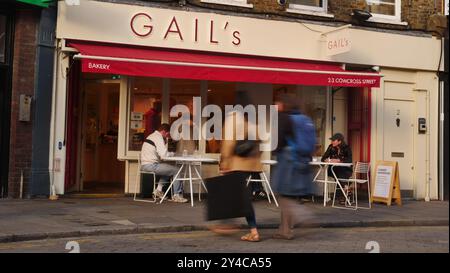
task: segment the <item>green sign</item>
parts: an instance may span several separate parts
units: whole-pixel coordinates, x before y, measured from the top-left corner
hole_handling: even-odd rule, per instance
[[[38,6],[47,8],[49,3],[55,1],[53,0],[18,0],[16,1],[21,2],[29,4]]]

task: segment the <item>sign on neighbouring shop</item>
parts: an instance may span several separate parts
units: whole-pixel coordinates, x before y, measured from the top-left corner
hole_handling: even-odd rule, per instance
[[[350,34],[348,27],[340,29],[326,33],[321,34],[325,39],[325,55],[327,56],[331,56],[348,52],[351,50],[351,46],[352,46]]]

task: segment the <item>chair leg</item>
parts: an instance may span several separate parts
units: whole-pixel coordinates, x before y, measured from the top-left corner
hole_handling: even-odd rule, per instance
[[[247,178],[247,182],[246,186],[248,187],[250,182],[251,182],[251,175]]]
[[[335,188],[333,196],[332,207],[335,207],[335,200],[337,188],[337,185],[335,185]],[[328,198],[329,197],[324,195],[324,198]]]
[[[352,182],[348,181],[347,184],[347,191],[346,193],[348,197],[349,192],[353,186],[353,188],[352,199],[352,204],[348,205],[346,204],[345,206],[350,209],[357,210],[358,206],[357,205],[358,200],[357,193],[357,182]],[[355,206],[352,205],[354,202]]]
[[[259,174],[260,178],[263,189],[267,196],[268,202],[271,203],[270,193],[269,192],[267,188],[266,179],[266,178],[263,171],[260,173]]]
[[[140,174],[139,169],[136,175],[135,188],[134,195],[134,199],[132,200],[136,201],[137,191],[137,185],[140,181]]]
[[[266,187],[269,189],[270,193],[266,191],[267,195],[269,196],[271,194],[274,201],[277,207],[279,206],[279,205],[276,198],[270,185],[270,182],[269,182],[267,177],[265,173],[263,171],[262,174],[264,176],[265,184],[266,182]],[[270,198],[269,201],[270,203]]]

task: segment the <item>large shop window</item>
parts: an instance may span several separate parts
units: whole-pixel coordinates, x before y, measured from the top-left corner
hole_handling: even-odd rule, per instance
[[[316,128],[316,147],[315,156],[321,156],[325,152],[324,147],[325,142],[326,122],[327,89],[326,87],[303,86],[297,85],[274,85],[274,100],[275,100],[283,95],[294,96],[300,103],[298,106],[301,111],[312,119]]]
[[[366,0],[367,6],[367,11],[369,11],[376,18],[399,21],[401,20],[401,0]]]
[[[285,85],[272,85],[268,84],[256,85],[232,82],[214,81],[204,81],[180,79],[146,78],[136,77],[130,77],[129,92],[128,151],[139,151],[142,146],[143,140],[159,126],[162,121],[168,121],[171,125],[178,117],[169,117],[170,109],[177,104],[186,105],[193,118],[193,97],[201,97],[202,107],[213,104],[219,106],[222,112],[222,125],[225,117],[225,105],[235,105],[236,90],[245,90],[249,92],[249,96],[255,104],[269,105],[283,94],[293,96],[300,102],[299,108],[314,121],[316,127],[317,143],[316,155],[320,156],[324,152],[326,120],[327,87],[317,86]],[[198,152],[216,154],[221,152],[221,139],[203,140],[191,140],[169,141],[169,150],[181,154],[186,151],[190,154]],[[202,125],[213,116],[202,118]],[[195,127],[191,126],[191,137]],[[166,82],[165,88],[163,82]],[[191,124],[194,125],[194,119]]]
[[[163,78],[147,78],[135,77],[130,79],[129,92],[129,123],[128,146],[128,151],[140,151],[144,138],[157,129],[161,122],[162,109],[162,105],[161,101],[163,89]]]
[[[290,0],[289,3],[289,8],[294,9],[301,10],[305,10],[318,12],[322,12],[326,13],[327,11],[327,0]]]
[[[178,105],[183,105],[187,107],[189,111],[191,119],[190,124],[190,139],[182,139],[176,142],[171,140],[169,143],[169,150],[177,153],[178,154],[183,154],[185,151],[189,154],[193,154],[199,149],[199,145],[198,140],[193,140],[193,132],[194,128],[193,123],[193,98],[201,96],[200,92],[201,88],[201,81],[196,80],[178,79],[171,79],[170,84],[169,111],[173,106]],[[170,117],[169,122],[171,124],[179,117]]]
[[[207,103],[217,105],[221,108],[222,112],[225,113],[225,105],[234,105],[235,103],[236,83],[230,82],[211,81],[208,82],[207,97]],[[206,153],[220,153],[221,145],[221,140],[211,139],[206,142]],[[222,120],[222,124],[224,124],[224,114],[223,115]]]
[[[6,50],[6,16],[2,15],[0,15],[0,63],[4,63],[5,62]]]

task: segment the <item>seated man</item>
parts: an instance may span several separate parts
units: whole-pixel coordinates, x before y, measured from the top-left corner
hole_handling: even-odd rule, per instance
[[[340,133],[336,133],[330,138],[331,142],[323,156],[322,155],[321,161],[323,162],[327,161],[332,162],[352,163],[352,153],[351,149],[344,141],[344,136]],[[352,167],[334,167],[333,169],[337,177],[341,179],[348,179],[352,174]],[[343,197],[340,197],[340,202],[343,203]],[[330,177],[331,176],[331,172],[329,172]],[[350,198],[351,193],[350,191],[349,196]],[[340,191],[337,192],[340,194]]]
[[[141,156],[141,162],[142,166],[140,170],[153,172],[157,175],[161,177],[161,179],[154,193],[155,198],[161,198],[164,196],[163,189],[164,182],[169,182],[171,176],[174,176],[178,172],[178,168],[169,164],[161,162],[161,158],[167,155],[168,152],[167,141],[170,135],[170,127],[168,123],[163,123],[158,128],[158,129],[148,136],[142,147]],[[183,203],[189,201],[183,197],[182,183],[178,180],[173,183],[173,190],[174,194],[171,201]]]

